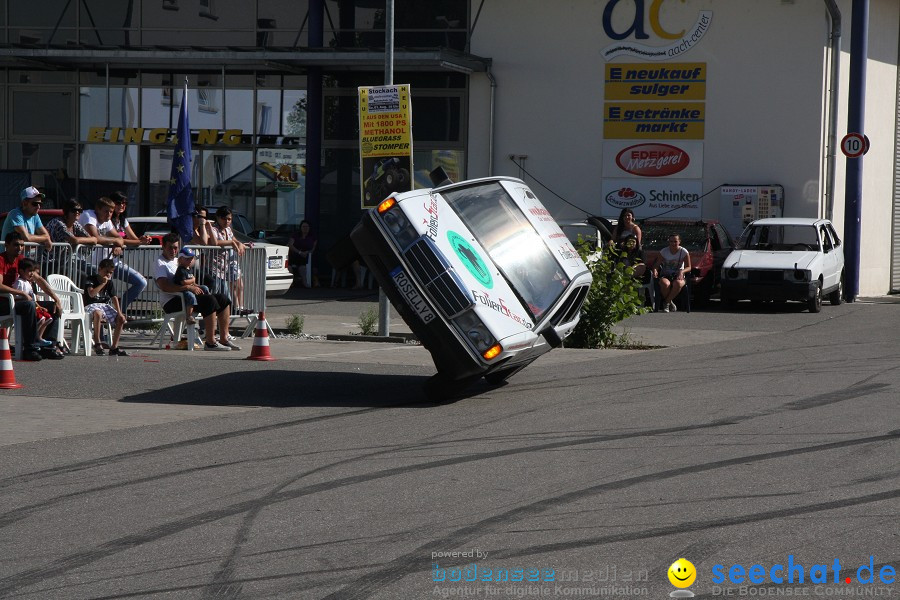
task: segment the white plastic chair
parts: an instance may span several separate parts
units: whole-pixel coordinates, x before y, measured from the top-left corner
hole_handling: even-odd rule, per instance
[[[15,350],[14,359],[21,360],[23,349],[21,319],[14,311],[15,301],[12,294],[0,294],[0,302],[8,303],[8,310],[7,314],[0,315],[0,327],[8,328],[13,326],[15,338]]]
[[[84,356],[91,357],[90,326],[83,299],[84,290],[77,287],[73,281],[64,275],[50,274],[46,279],[60,300],[61,304],[61,313],[59,320],[57,343],[61,344],[65,343],[64,334],[65,324],[69,322],[72,333],[71,353],[75,354],[79,352],[82,344],[84,345]]]
[[[176,344],[181,340],[182,335],[186,333],[187,350],[193,351],[197,336],[197,331],[196,324],[187,323],[187,313],[185,312],[184,299],[182,295],[182,306],[181,310],[170,313],[163,313],[163,320],[159,330],[151,343],[158,342],[158,348],[163,349],[167,332]]]

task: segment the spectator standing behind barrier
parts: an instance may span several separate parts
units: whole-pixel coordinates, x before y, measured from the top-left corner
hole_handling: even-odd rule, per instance
[[[33,187],[27,187],[20,192],[21,206],[9,211],[0,233],[0,238],[5,239],[12,230],[21,233],[23,241],[42,244],[48,250],[52,248],[52,241],[37,212],[42,206],[45,195]]]
[[[23,359],[29,361],[38,361],[42,358],[58,359],[64,357],[56,348],[39,349],[37,342],[37,326],[36,303],[24,292],[13,287],[18,276],[19,264],[23,257],[25,242],[23,237],[18,231],[11,231],[5,238],[5,250],[0,255],[0,293],[11,294],[15,300],[13,309],[20,318],[21,336],[23,344],[22,355]],[[41,301],[40,305],[44,306],[55,318],[48,328],[47,335],[53,339],[57,338],[59,322],[57,317],[61,309],[59,299],[50,285],[38,274],[33,277],[40,288],[53,298],[53,302]],[[0,302],[0,311],[8,315],[9,308],[5,302]]]
[[[309,259],[309,255],[315,251],[317,244],[317,239],[311,232],[311,224],[306,220],[302,220],[300,224],[299,230],[292,235],[288,243],[289,249],[289,265],[295,275],[301,275],[302,286],[311,287],[318,287],[319,285],[317,276],[313,270],[312,281],[305,281],[306,266]]]
[[[162,253],[157,261],[155,276],[157,285],[160,290],[160,301],[165,313],[177,312],[182,306],[183,299],[181,295],[184,292],[191,292],[196,295],[198,311],[203,315],[206,338],[204,350],[219,351],[240,350],[239,346],[228,340],[228,330],[230,319],[230,301],[221,294],[205,293],[201,287],[195,284],[175,284],[173,280],[178,268],[178,256],[180,245],[180,237],[178,233],[170,233],[162,238]],[[215,332],[216,321],[218,325],[220,342],[216,343]]]
[[[197,206],[192,214],[193,224],[193,236],[190,241],[190,245],[208,246],[215,246],[215,240],[212,228],[212,224],[208,219],[208,212],[206,207],[201,206]],[[230,302],[232,299],[229,287],[223,278],[218,276],[219,268],[215,265],[211,265],[209,259],[206,264],[202,269],[202,275],[201,280],[208,284],[212,292],[220,294],[226,297]]]
[[[212,227],[213,239],[210,244],[227,249],[217,259],[219,263],[217,276],[221,277],[231,285],[236,314],[245,315],[250,313],[243,305],[243,285],[241,277],[241,272],[238,262],[238,257],[243,256],[246,246],[235,238],[231,225],[233,218],[233,213],[228,207],[222,206],[216,212],[216,220]]]
[[[53,243],[68,243],[73,246],[81,244],[96,244],[98,240],[95,236],[90,235],[87,231],[78,221],[78,219],[84,211],[81,205],[75,199],[64,201],[62,209],[63,213],[62,217],[57,217],[48,222],[47,229]]]
[[[143,276],[123,263],[120,258],[123,254],[123,249],[126,245],[125,239],[115,228],[111,219],[117,205],[109,198],[102,197],[96,201],[94,210],[85,210],[79,220],[90,235],[97,237],[99,244],[110,247],[108,251],[95,252],[95,260],[99,261],[104,258],[112,258],[115,263],[114,278],[126,283],[128,287],[121,301],[121,307],[123,314],[128,307],[141,293],[146,288],[147,282]]]
[[[663,312],[673,312],[677,310],[674,301],[686,284],[685,275],[691,271],[691,261],[689,252],[680,245],[680,235],[672,232],[668,238],[668,247],[661,249],[655,264],[659,266],[658,276]]]
[[[111,293],[111,283],[116,263],[111,259],[102,259],[98,265],[98,272],[87,277],[85,283],[84,303],[87,314],[91,316],[93,323],[93,332],[94,352],[102,357],[105,353],[100,337],[101,327],[102,322],[114,324],[114,328],[109,351],[110,356],[129,356],[128,352],[118,347],[123,327],[126,321],[124,313],[121,309],[118,297]]]

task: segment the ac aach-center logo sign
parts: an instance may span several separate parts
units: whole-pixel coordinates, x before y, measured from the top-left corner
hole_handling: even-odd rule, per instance
[[[619,56],[633,56],[648,60],[667,60],[681,55],[689,50],[702,39],[709,27],[712,19],[712,11],[700,11],[697,21],[690,30],[672,31],[663,24],[661,18],[661,6],[667,1],[672,2],[676,0],[652,0],[647,8],[645,0],[607,0],[602,17],[603,30],[607,37],[617,41],[602,50],[603,59],[607,61]],[[652,37],[647,31],[647,24],[654,35],[668,44],[660,46],[650,45],[626,40],[632,36],[636,40],[648,40]],[[683,4],[686,0],[677,0]]]

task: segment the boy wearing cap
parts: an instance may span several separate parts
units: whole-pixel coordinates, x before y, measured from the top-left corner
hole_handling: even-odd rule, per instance
[[[196,254],[192,249],[183,246],[178,255],[178,265],[172,280],[173,284],[180,285],[191,286],[196,285],[196,280],[191,270]],[[193,311],[193,307],[197,305],[197,295],[191,291],[187,290],[182,292],[187,323],[193,324],[197,322],[192,315]],[[200,285],[199,287],[204,294],[209,294],[209,289],[205,286]]]
[[[41,243],[48,249],[52,248],[52,242],[49,234],[43,225],[38,213],[42,205],[45,195],[31,185],[20,192],[21,207],[12,209],[8,214],[2,228],[0,238],[5,240],[7,235],[13,231],[18,231],[26,242]]]

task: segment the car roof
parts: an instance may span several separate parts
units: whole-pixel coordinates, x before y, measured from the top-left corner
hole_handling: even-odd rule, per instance
[[[801,225],[810,226],[822,223],[830,223],[830,221],[826,219],[814,218],[789,218],[782,217],[778,218],[765,218],[754,221],[751,225]]]
[[[713,219],[651,219],[640,221],[640,224],[661,225],[707,225],[718,224],[720,221]]]

